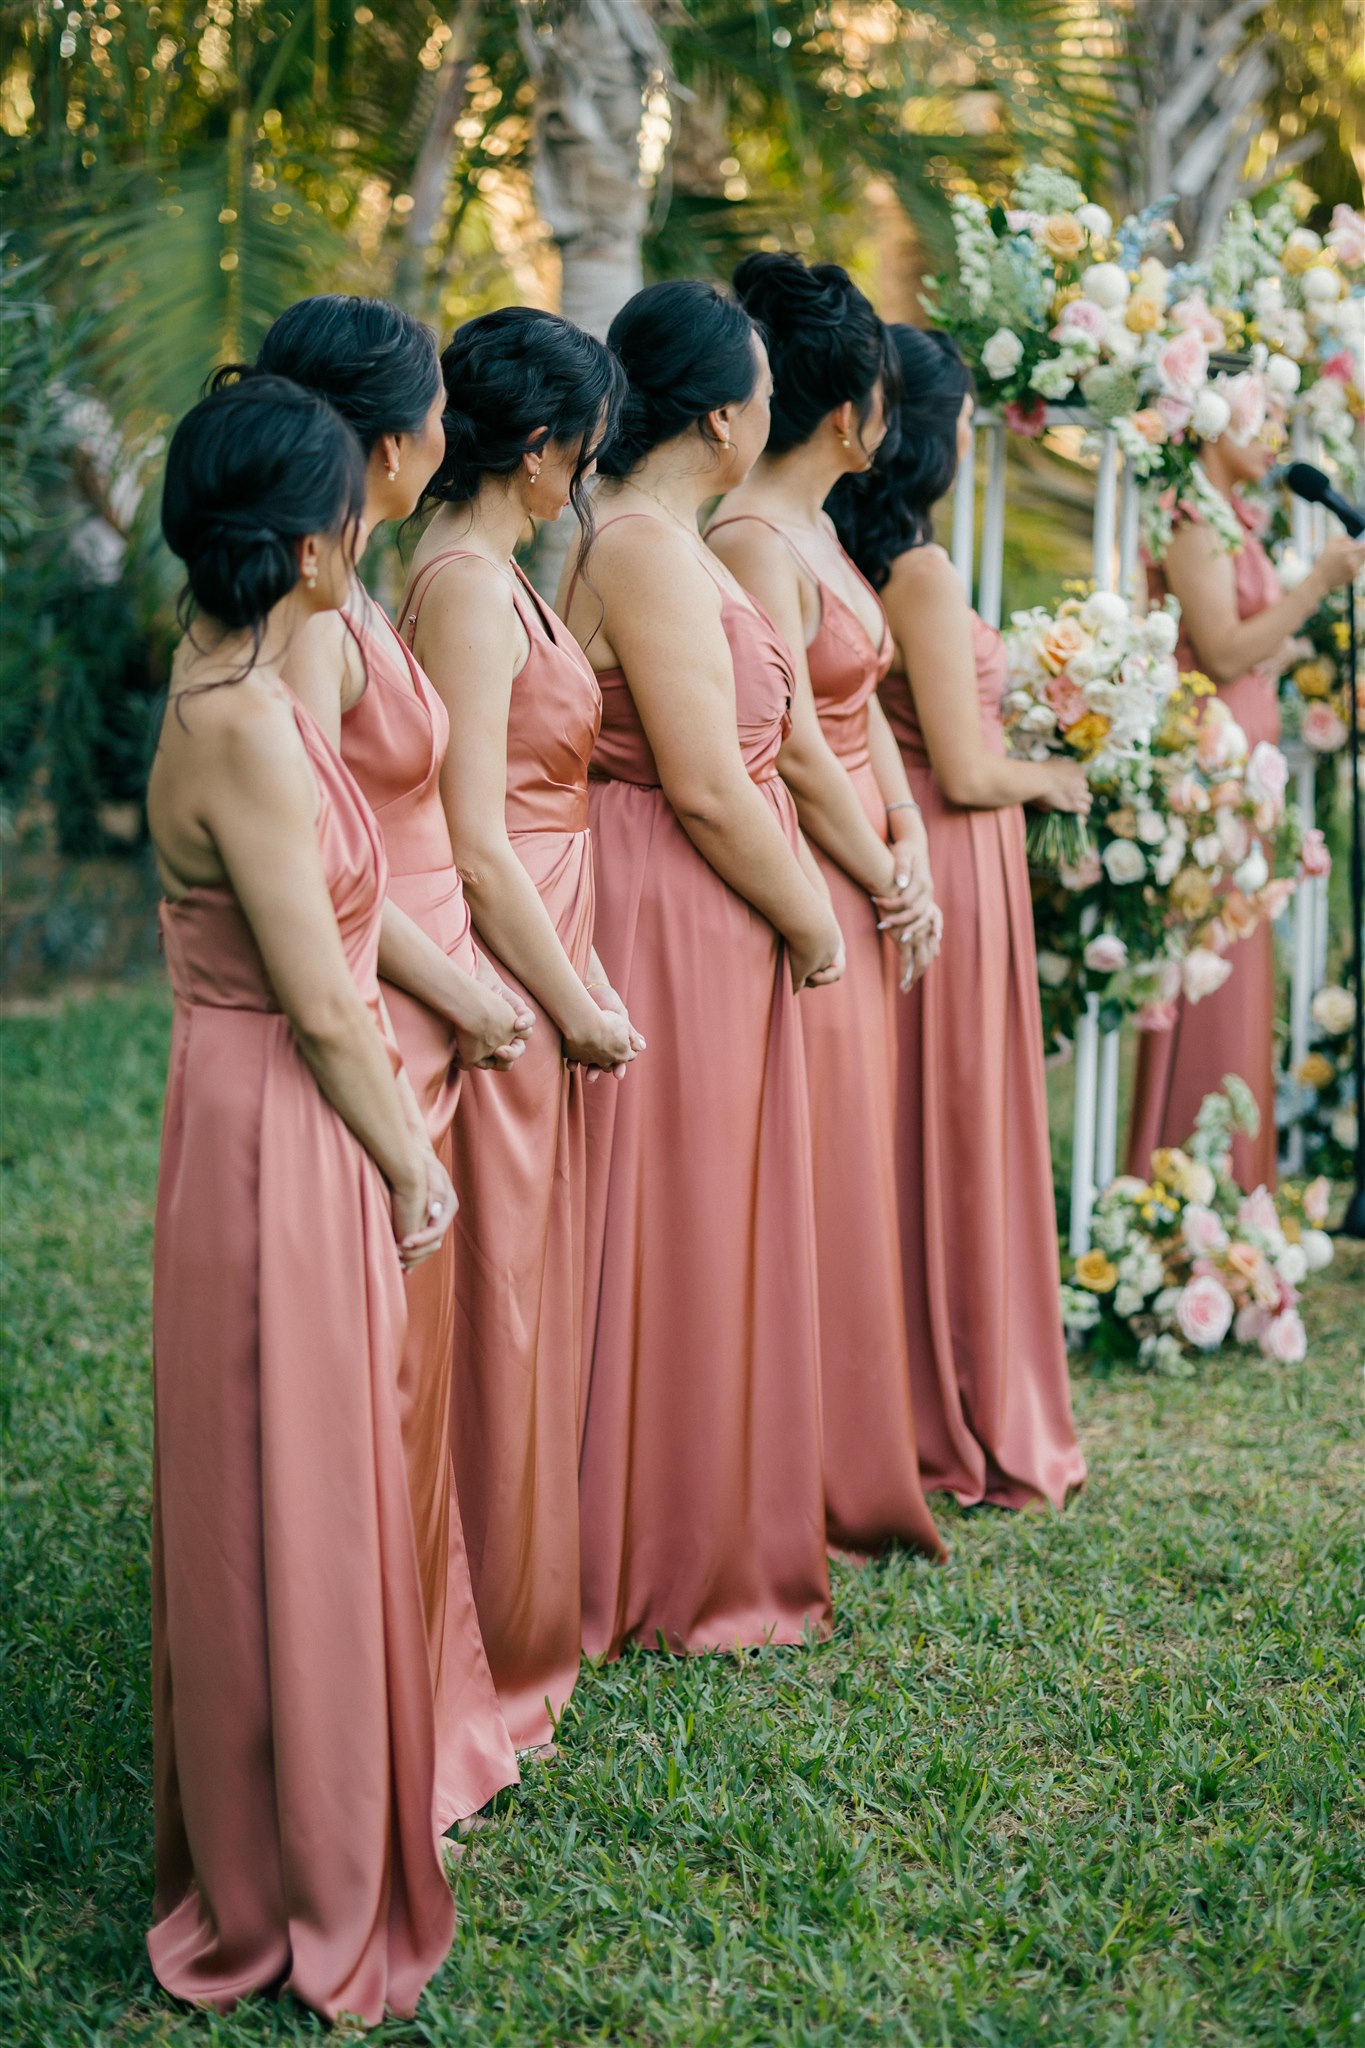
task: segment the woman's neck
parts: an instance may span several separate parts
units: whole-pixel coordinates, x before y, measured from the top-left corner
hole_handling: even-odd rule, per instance
[[[718,484],[707,468],[699,467],[693,454],[662,449],[654,452],[628,476],[609,482],[606,489],[612,498],[619,490],[633,489],[653,501],[683,525],[696,530],[701,507],[717,494]]]
[[[444,542],[460,544],[501,564],[512,558],[529,516],[514,487],[503,478],[486,478],[473,499],[462,504],[442,506],[433,524],[437,536]]]
[[[793,523],[815,528],[821,524],[824,504],[838,479],[848,472],[841,445],[830,435],[835,444],[831,453],[817,437],[782,455],[759,457],[744,495],[758,497]]]

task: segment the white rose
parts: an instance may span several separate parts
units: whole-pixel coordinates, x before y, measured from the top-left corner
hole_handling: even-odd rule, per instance
[[[1083,296],[1107,312],[1115,311],[1126,303],[1130,295],[1130,281],[1122,267],[1114,263],[1100,263],[1089,267],[1081,276],[1080,283]]]
[[[1126,1319],[1135,1315],[1141,1310],[1145,1297],[1142,1291],[1132,1284],[1124,1282],[1118,1285],[1113,1298],[1115,1313],[1121,1318]]]
[[[1346,988],[1329,984],[1320,989],[1313,998],[1311,1009],[1312,1018],[1321,1030],[1334,1037],[1343,1035],[1351,1029],[1355,1011],[1354,998]]]
[[[1334,1256],[1334,1246],[1331,1237],[1322,1230],[1312,1229],[1304,1232],[1300,1242],[1305,1257],[1307,1269],[1310,1273],[1321,1270],[1331,1263]]]
[[[1195,840],[1191,849],[1194,860],[1199,867],[1206,869],[1213,867],[1219,863],[1222,851],[1221,841],[1216,834],[1204,834]]]
[[[1161,845],[1166,836],[1166,829],[1164,821],[1156,811],[1145,810],[1138,813],[1136,822],[1137,836],[1142,843],[1149,846]]]
[[[1154,654],[1163,656],[1171,654],[1177,645],[1179,628],[1177,619],[1168,611],[1163,610],[1150,613],[1144,621],[1144,631],[1148,646]]]
[[[1142,879],[1146,872],[1147,862],[1139,847],[1129,840],[1115,838],[1104,850],[1102,857],[1104,867],[1111,882],[1117,886],[1134,883]]]
[[[1071,968],[1065,957],[1054,952],[1044,949],[1037,952],[1036,965],[1039,979],[1045,986],[1053,988],[1062,986],[1068,978]]]
[[[1265,372],[1266,380],[1272,390],[1282,397],[1291,397],[1297,390],[1301,380],[1300,367],[1289,357],[1279,353],[1270,355]]]
[[[1023,343],[1018,336],[1008,329],[1002,327],[988,340],[982,351],[982,365],[994,381],[1002,381],[1016,369],[1024,353]]]
[[[1233,879],[1236,886],[1247,896],[1255,895],[1269,880],[1269,867],[1260,845],[1254,845],[1247,856],[1234,871]]]
[[[1121,317],[1111,320],[1106,337],[1106,347],[1110,358],[1119,368],[1132,369],[1137,364],[1142,348],[1142,337],[1128,330]]]
[[[1074,208],[1074,217],[1093,239],[1106,240],[1112,232],[1113,224],[1112,218],[1106,209],[1096,203],[1088,202]]]
[[[1158,886],[1164,888],[1168,886],[1183,863],[1186,842],[1184,837],[1173,834],[1165,840],[1153,865],[1153,878]]]
[[[1123,598],[1112,592],[1096,591],[1086,598],[1080,613],[1081,624],[1089,631],[1098,632],[1109,626],[1122,626],[1128,620],[1128,606]]]
[[[1210,385],[1204,384],[1196,397],[1191,418],[1191,428],[1200,439],[1213,441],[1218,439],[1230,424],[1231,409],[1226,399]]]
[[[1330,305],[1341,297],[1341,280],[1335,270],[1324,267],[1316,267],[1306,272],[1300,280],[1300,288],[1305,301],[1314,306]]]
[[[1285,1244],[1275,1260],[1276,1269],[1281,1277],[1291,1286],[1297,1287],[1306,1279],[1309,1269],[1307,1254],[1301,1244]]]
[[[1354,1110],[1348,1106],[1337,1111],[1331,1120],[1330,1131],[1334,1141],[1346,1151],[1353,1152],[1356,1144],[1357,1130],[1357,1122]]]
[[[1075,381],[1074,374],[1064,361],[1058,358],[1043,361],[1036,365],[1030,375],[1029,386],[1047,401],[1060,401],[1069,394]]]
[[[1183,1184],[1187,1201],[1203,1205],[1212,1204],[1216,1191],[1216,1181],[1212,1170],[1205,1162],[1191,1161],[1184,1170]]]

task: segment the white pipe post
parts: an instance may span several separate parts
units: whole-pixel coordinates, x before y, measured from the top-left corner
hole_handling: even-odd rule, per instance
[[[970,602],[973,590],[975,522],[977,433],[974,427],[969,430],[968,447],[958,470],[953,493],[951,544],[951,559],[963,581]]]
[[[1080,1055],[1081,1035],[1078,1031],[1077,1128],[1073,1160],[1073,1236],[1082,1222],[1074,1187],[1083,1177],[1090,1191],[1082,1219],[1087,1244],[1094,1196],[1109,1184],[1117,1170],[1120,1031],[1099,1029],[1097,999],[1090,999],[1081,1029],[1095,1041],[1092,1055],[1087,1044],[1087,1072],[1093,1067],[1093,1108],[1083,1127],[1080,1100],[1082,1081]],[[1117,437],[1112,427],[1102,430],[1097,476],[1093,534],[1093,572],[1097,590],[1112,590],[1115,586],[1115,542],[1118,537],[1118,590],[1126,599],[1137,556],[1137,498],[1125,466],[1122,505],[1120,501]],[[1081,1141],[1084,1136],[1091,1149],[1088,1175],[1082,1176]]]
[[[1118,592],[1132,606],[1136,607],[1142,594],[1140,587],[1139,521],[1140,499],[1139,483],[1131,464],[1125,462],[1121,473],[1118,524],[1118,549],[1119,553]]]
[[[1095,1194],[1096,1140],[1096,1104],[1099,1050],[1098,997],[1091,995],[1077,1024],[1075,1043],[1075,1076],[1069,1247],[1072,1257],[1079,1257],[1088,1249]]]
[[[1007,431],[1003,420],[992,420],[987,427],[988,441],[987,481],[981,544],[981,557],[977,609],[986,625],[999,627],[1001,619],[1003,588],[1003,563],[1005,508],[1006,450]]]
[[[1317,895],[1320,885],[1315,879],[1302,882],[1294,897],[1291,916],[1291,973],[1289,1038],[1289,1068],[1295,1076],[1308,1053],[1312,1003],[1316,982]],[[1314,814],[1314,760],[1311,752],[1296,740],[1285,748],[1295,780],[1295,800],[1306,826],[1311,826]],[[1287,1133],[1284,1150],[1286,1171],[1299,1172],[1304,1164],[1304,1142],[1301,1124],[1296,1120]]]

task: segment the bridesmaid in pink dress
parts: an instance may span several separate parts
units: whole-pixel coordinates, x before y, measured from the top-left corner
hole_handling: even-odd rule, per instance
[[[900,442],[890,460],[835,493],[835,517],[852,557],[881,591],[897,650],[881,698],[923,813],[944,926],[939,960],[901,1006],[896,1134],[903,1264],[915,1414],[925,1487],[1015,1509],[1044,1501],[1060,1508],[1086,1472],[1072,1422],[1059,1299],[1059,1270],[1032,917],[1021,806],[1030,801],[1084,813],[1090,801],[1083,773],[1075,764],[1007,761],[999,716],[1006,666],[1000,636],[975,617],[947,555],[932,543],[931,509],[952,484],[973,407],[969,374],[948,337],[897,325],[889,329],[901,371]]]
[[[1231,427],[1200,451],[1207,480],[1229,503],[1244,535],[1236,552],[1225,550],[1194,507],[1182,504],[1165,560],[1148,571],[1153,599],[1172,591],[1182,606],[1181,666],[1208,674],[1247,737],[1248,746],[1280,740],[1277,677],[1294,656],[1290,640],[1333,588],[1349,581],[1365,557],[1365,547],[1336,534],[1306,578],[1287,594],[1259,536],[1260,522],[1239,495],[1239,487],[1264,481],[1283,439],[1282,425],[1272,409],[1257,432],[1235,439]],[[1229,951],[1230,976],[1217,991],[1194,1006],[1180,998],[1171,1030],[1143,1033],[1139,1046],[1127,1170],[1146,1178],[1155,1147],[1183,1144],[1191,1133],[1201,1101],[1233,1072],[1252,1089],[1261,1114],[1258,1135],[1234,1138],[1232,1171],[1244,1190],[1276,1185],[1277,1150],[1274,1104],[1274,940],[1270,925],[1263,924]],[[1257,382],[1249,374],[1235,381],[1255,404]]]
[[[591,796],[600,953],[650,1048],[623,1088],[597,1087],[588,1101],[589,1378],[581,1468],[584,1649],[613,1657],[629,1642],[692,1651],[799,1641],[830,1626],[821,1465],[818,1338],[809,1122],[796,988],[841,969],[840,934],[776,769],[793,683],[789,654],[768,620],[703,545],[696,528],[701,504],[740,480],[766,439],[770,382],[765,352],[747,315],[709,286],[682,282],[649,286],[619,313],[608,336],[631,382],[620,430],[603,454],[599,536],[586,572],[567,577],[561,608],[596,667],[604,703]]]
[[[531,1018],[477,953],[439,793],[450,730],[442,702],[379,606],[357,583],[344,609],[313,620],[290,651],[285,678],[340,753],[374,812],[383,838],[390,877],[379,954],[386,1003],[405,1066],[439,1157],[451,1165],[451,1131],[465,1067],[505,1068],[524,1053]],[[454,1313],[454,1239],[407,1284],[408,1332],[400,1374],[400,1399],[431,1649],[437,1721],[436,1815],[442,1829],[476,1811],[519,1775],[481,1640],[465,1548],[450,1431]],[[317,390],[353,428],[366,455],[366,528],[410,515],[442,452],[440,366],[431,334],[406,314],[382,302],[327,295],[300,301],[275,322],[263,342],[257,365]]]
[[[460,738],[441,778],[449,828],[480,938],[537,1021],[527,1056],[510,1078],[472,1076],[456,1127],[453,1171],[462,1204],[455,1231],[456,1295],[455,1451],[475,1597],[501,1706],[517,1748],[549,1756],[581,1661],[577,1468],[582,1369],[585,1081],[624,1070],[643,1046],[593,953],[594,897],[586,779],[601,712],[600,691],[582,651],[517,570],[512,553],[530,517],[554,518],[581,494],[620,399],[621,372],[603,344],[552,314],[514,306],[465,324],[443,353],[445,453],[425,495],[439,507],[419,542],[403,607],[403,630],[431,674]]]
[[[252,1993],[286,1990],[327,2017],[409,2015],[451,1943],[454,1914],[433,1825],[434,1729],[419,1564],[409,1504],[397,1382],[404,1327],[403,1272],[432,1259],[455,1204],[388,1036],[375,969],[386,876],[382,842],[352,778],[278,673],[293,632],[348,590],[364,495],[360,451],[327,406],[278,379],[260,378],[203,400],[173,436],[166,472],[162,529],[187,568],[198,615],[179,650],[147,798],[165,899],[160,917],[175,1003],[156,1220],[154,1294],[153,1690],[157,1877],[149,1953],[159,1981],[177,1997],[226,2011]]]
[[[938,928],[922,823],[874,691],[893,654],[882,604],[842,550],[822,505],[839,477],[866,468],[885,431],[883,326],[867,300],[837,265],[807,266],[796,256],[755,254],[736,272],[736,291],[767,339],[775,385],[768,448],[707,533],[709,542],[782,631],[795,659],[792,729],[777,760],[837,911],[847,950],[847,972],[837,984],[805,994],[801,1006],[812,1119],[821,1341],[826,1514],[831,1544],[864,1555],[897,1541],[942,1554],[919,1478],[899,1245],[894,1148],[896,995],[937,953]]]

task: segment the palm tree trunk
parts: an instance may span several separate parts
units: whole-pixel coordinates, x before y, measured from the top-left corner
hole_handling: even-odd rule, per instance
[[[479,12],[479,0],[461,0],[449,20],[450,33],[445,46],[431,109],[411,180],[412,205],[406,218],[395,268],[394,295],[399,303],[420,314],[430,293],[425,261],[448,188],[455,127],[463,107]]]

